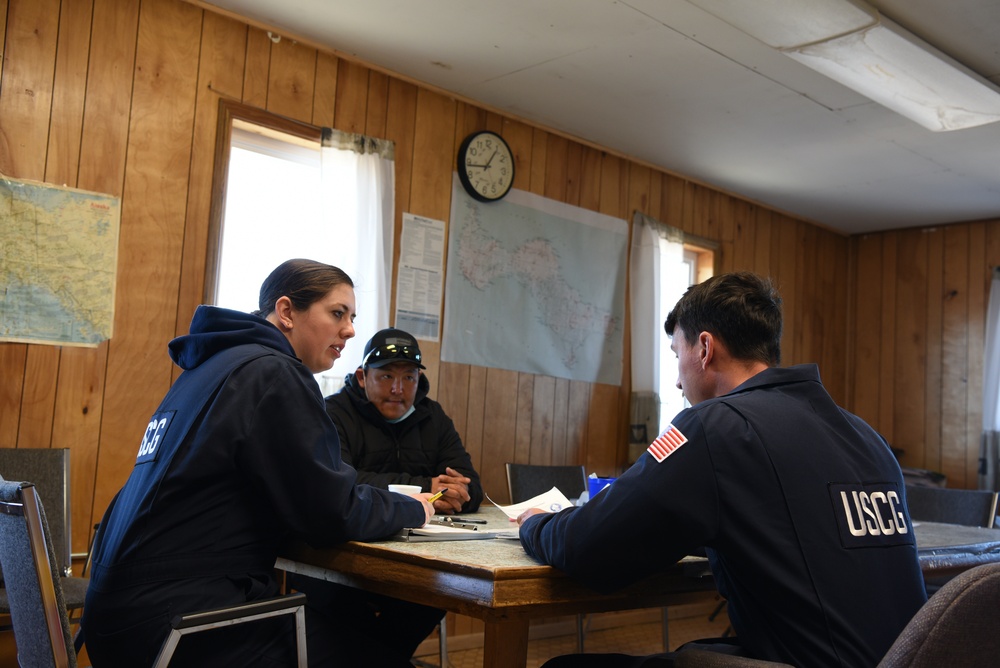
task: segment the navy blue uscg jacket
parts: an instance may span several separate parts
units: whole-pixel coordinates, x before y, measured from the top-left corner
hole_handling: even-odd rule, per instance
[[[359,386],[355,374],[349,374],[342,389],[326,399],[327,410],[336,425],[341,443],[341,454],[343,461],[357,469],[359,481],[384,488],[391,483],[420,485],[424,492],[431,491],[431,478],[444,473],[448,466],[470,478],[469,490],[470,500],[462,506],[462,512],[476,512],[485,496],[478,473],[474,470],[470,455],[462,443],[453,423],[438,402],[428,398],[429,382],[424,374],[420,375],[412,413],[399,423],[389,423],[368,399],[363,388]]]
[[[699,546],[705,546],[719,591],[728,599],[729,616],[739,641],[755,657],[807,667],[876,665],[925,599],[924,586],[905,502],[902,475],[887,443],[862,420],[837,406],[822,385],[815,365],[765,370],[724,396],[705,401],[678,414],[672,424],[688,440],[659,463],[648,451],[612,485],[581,508],[529,518],[519,530],[526,552],[601,589],[613,589],[664,569]]]
[[[299,362],[286,338],[268,320],[236,311],[201,305],[194,316],[189,334],[169,343],[170,357],[185,370],[168,392],[148,425],[132,474],[107,511],[94,547],[90,591],[113,591],[136,584],[229,574],[270,574],[280,547],[293,537],[316,545],[380,538],[424,522],[423,506],[410,498],[356,483],[356,471],[340,462],[337,431],[325,412],[322,395],[310,371]]]

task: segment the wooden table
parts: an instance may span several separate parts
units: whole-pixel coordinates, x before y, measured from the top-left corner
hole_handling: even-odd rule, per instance
[[[540,564],[527,556],[516,538],[413,543],[390,541],[367,543],[354,542],[317,550],[302,544],[296,545],[276,563],[279,569],[352,586],[443,609],[485,621],[484,667],[489,668],[524,666],[526,661],[529,619],[537,617],[658,607],[697,601],[701,592],[715,589],[705,558],[687,558],[664,573],[609,594],[601,594],[579,583],[554,568]],[[1000,530],[921,522],[914,526],[921,566],[926,576],[952,575],[982,563],[1000,560]],[[487,529],[513,530],[516,526],[495,508],[487,508],[472,516],[488,519]]]
[[[541,565],[526,555],[517,539],[497,539],[412,543],[389,541],[366,543],[354,542],[318,550],[298,544],[276,562],[279,569],[377,592],[480,619],[485,623],[484,660],[485,668],[520,667],[526,664],[529,619],[539,617],[657,607],[693,602],[715,588],[704,559],[695,558],[682,561],[664,573],[610,594],[598,593],[549,566]],[[472,516],[488,519],[487,529],[513,530],[517,527],[495,508],[487,508]]]

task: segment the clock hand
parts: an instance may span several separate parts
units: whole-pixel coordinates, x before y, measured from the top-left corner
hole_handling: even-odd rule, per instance
[[[493,159],[497,153],[499,149],[496,149],[489,159],[484,167],[485,168],[489,168],[490,165]]]

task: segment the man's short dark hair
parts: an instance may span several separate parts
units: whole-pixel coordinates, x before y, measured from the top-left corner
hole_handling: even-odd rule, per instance
[[[701,332],[706,331],[722,341],[730,353],[737,359],[759,361],[775,367],[780,363],[780,344],[782,329],[781,298],[770,280],[749,272],[738,272],[716,276],[689,288],[668,315],[664,325],[667,335],[672,337],[677,327],[682,330],[689,344],[694,344]]]

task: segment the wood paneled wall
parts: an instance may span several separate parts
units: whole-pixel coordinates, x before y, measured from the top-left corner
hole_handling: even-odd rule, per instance
[[[945,473],[950,487],[976,488],[980,437],[982,430],[982,401],[985,324],[992,267],[1000,265],[1000,221],[987,221],[865,235],[851,239],[853,311],[850,408],[880,430],[893,446],[902,450],[902,464]]]
[[[185,332],[203,291],[218,100],[222,96],[305,122],[388,138],[396,141],[397,235],[403,211],[448,221],[453,158],[461,139],[476,128],[503,134],[517,155],[517,188],[628,220],[636,209],[721,245],[720,270],[747,269],[774,276],[785,297],[784,364],[816,361],[835,400],[846,402],[906,450],[905,462],[942,468],[956,487],[972,483],[987,263],[998,261],[996,226],[981,223],[850,239],[548,130],[485,109],[291,39],[271,40],[265,31],[180,0],[0,0],[0,173],[119,195],[123,200],[114,337],[95,349],[0,343],[0,447],[68,447],[72,448],[74,551],[84,551],[91,528],[128,475],[147,420],[177,374],[166,354],[166,341]],[[440,362],[438,346],[425,343],[431,387],[454,419],[493,499],[506,499],[503,462],[584,463],[590,471],[613,474],[625,463],[629,369],[620,387]]]
[[[274,42],[263,30],[179,0],[0,0],[4,60],[0,82],[0,173],[119,195],[123,200],[114,337],[95,349],[1,343],[0,446],[72,448],[74,550],[83,551],[91,528],[129,473],[147,419],[177,374],[164,352],[167,340],[184,332],[203,293],[218,98],[240,101],[292,119],[392,139],[397,143],[397,234],[403,211],[448,220],[451,176],[456,147],[467,134],[483,127],[503,134],[517,155],[517,188],[628,220],[636,209],[721,244],[721,269],[753,269],[777,277],[788,309],[785,361],[818,360],[835,397],[845,397],[847,323],[833,314],[845,312],[848,294],[841,278],[848,264],[848,241],[842,237],[540,128],[500,115],[287,38]],[[628,372],[622,387],[439,362],[438,345],[425,344],[433,390],[454,418],[493,499],[506,499],[504,462],[578,463],[603,474],[616,473],[625,462]]]

